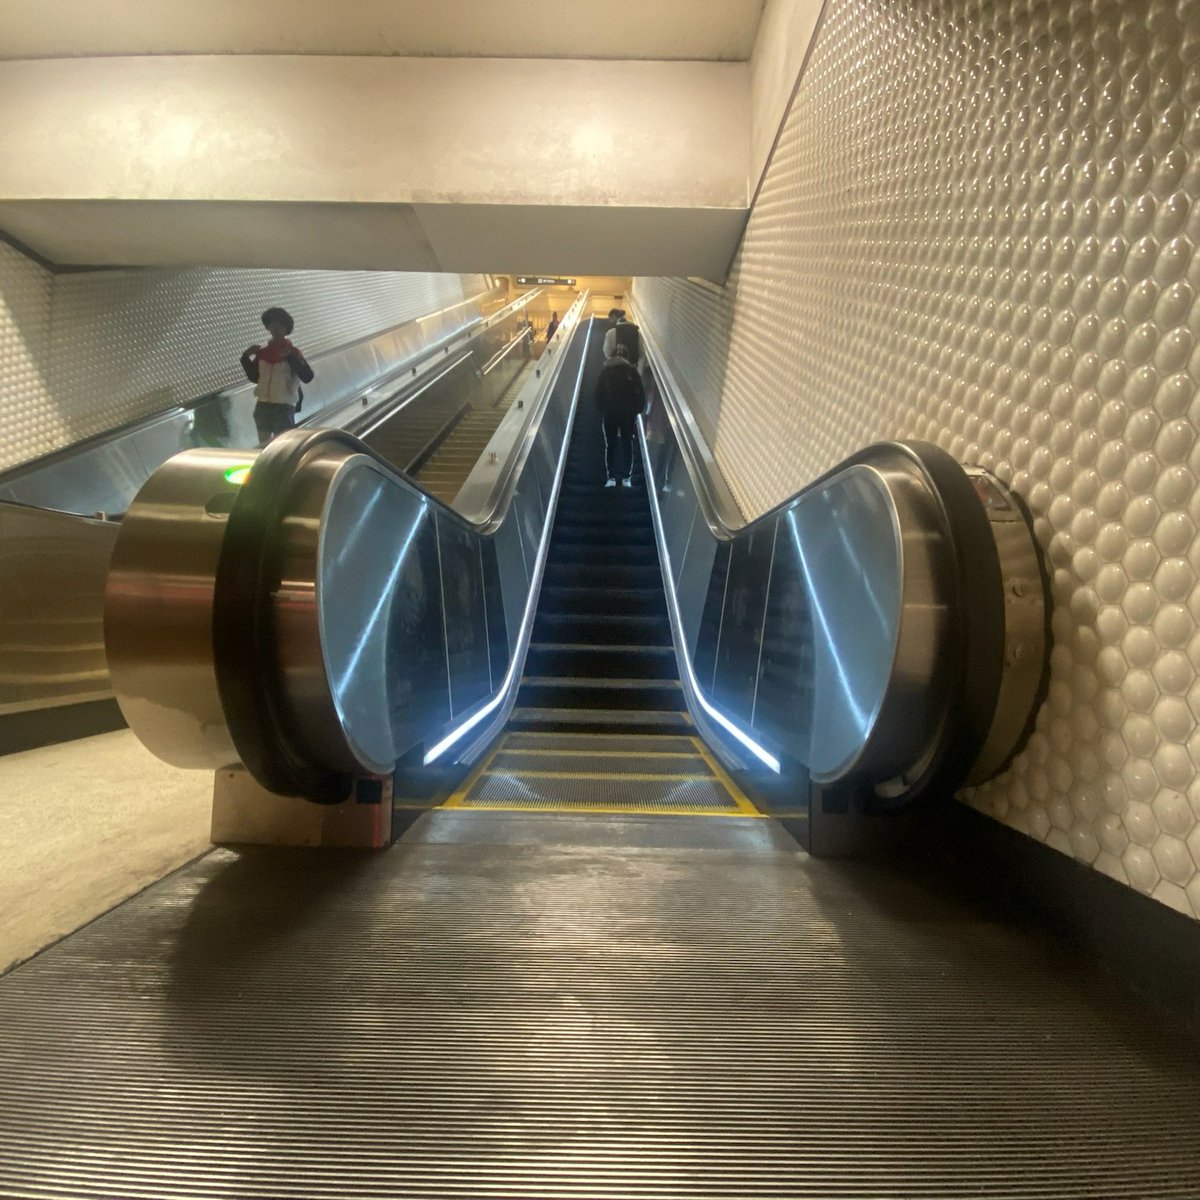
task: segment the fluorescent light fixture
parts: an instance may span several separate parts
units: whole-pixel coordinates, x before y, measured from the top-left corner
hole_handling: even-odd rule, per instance
[[[578,404],[583,372],[586,365],[591,332],[590,327],[586,336],[575,386],[571,420],[565,432],[544,527],[537,554],[534,571],[519,633],[508,671],[497,694],[479,710],[455,728],[427,752],[423,760],[425,766],[431,763],[499,707],[507,696],[523,663],[540,593],[541,581],[562,479],[565,460],[573,428],[573,413]]]
[[[665,538],[654,479],[645,437],[644,419],[638,417],[639,439],[657,539],[663,562],[664,585],[670,609],[672,624],[677,633],[678,658],[682,663],[691,689],[699,706],[713,720],[729,733],[733,738],[773,772],[779,775],[781,768],[780,761],[735,724],[711,703],[700,688],[685,641],[682,618],[674,583],[674,572]]]

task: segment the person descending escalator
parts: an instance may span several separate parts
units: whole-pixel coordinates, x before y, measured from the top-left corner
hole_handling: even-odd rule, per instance
[[[252,345],[241,356],[241,365],[248,379],[255,384],[256,405],[253,414],[260,441],[264,445],[279,433],[295,426],[295,414],[299,409],[304,395],[299,384],[312,382],[314,372],[301,351],[288,339],[294,327],[294,319],[281,307],[271,307],[262,314],[261,322],[272,336],[265,346]]]
[[[632,487],[633,445],[637,416],[644,411],[646,401],[644,387],[636,367],[629,361],[627,345],[617,342],[613,354],[607,358],[599,374],[596,393],[596,402],[601,414],[605,443],[606,488],[617,487],[618,471],[622,487]]]

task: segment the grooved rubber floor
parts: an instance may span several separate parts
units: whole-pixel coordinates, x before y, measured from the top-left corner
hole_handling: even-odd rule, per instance
[[[0,981],[0,1197],[329,1200],[340,1198],[616,1200],[884,1196],[895,1198],[1193,1197],[1200,1194],[1200,1085],[1195,1052],[1052,944],[988,919],[956,897],[896,869],[809,860],[773,821],[511,815],[439,810],[422,816],[398,845],[380,854],[265,850],[211,853]]]

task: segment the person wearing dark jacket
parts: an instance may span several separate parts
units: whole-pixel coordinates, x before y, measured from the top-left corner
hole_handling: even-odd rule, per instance
[[[617,487],[618,465],[622,468],[619,474],[622,487],[632,487],[633,442],[637,416],[644,410],[645,392],[639,373],[626,356],[626,348],[618,343],[614,354],[606,359],[599,376],[596,393],[596,402],[601,414],[605,441],[606,487]]]
[[[624,310],[612,309],[609,316],[613,326],[606,332],[603,349],[606,358],[612,357],[618,344],[625,348],[624,357],[640,371],[644,361],[639,326],[627,320]]]

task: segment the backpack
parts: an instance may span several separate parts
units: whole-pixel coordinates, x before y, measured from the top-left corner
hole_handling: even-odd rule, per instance
[[[640,360],[640,332],[637,326],[628,322],[622,322],[615,325],[616,343],[626,350],[625,356],[630,363],[636,366]]]

